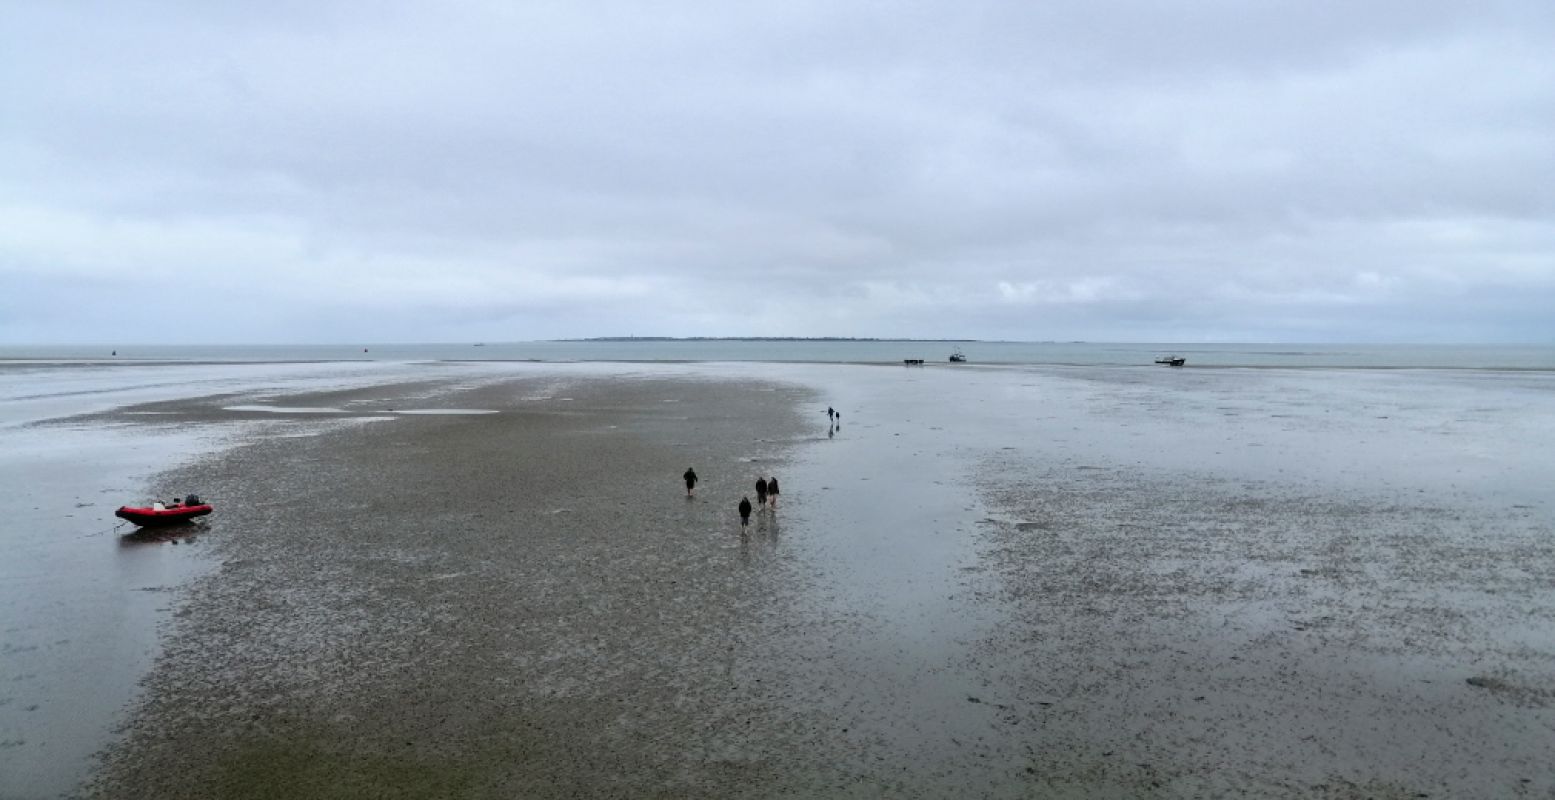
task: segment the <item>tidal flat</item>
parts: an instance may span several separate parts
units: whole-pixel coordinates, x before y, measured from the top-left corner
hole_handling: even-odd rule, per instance
[[[1546,374],[1475,371],[1064,369],[708,364],[440,366],[387,379],[283,391],[226,390],[118,405],[70,417],[71,429],[138,427],[176,431],[240,424],[227,446],[150,479],[156,493],[196,484],[218,508],[196,541],[208,567],[169,590],[156,656],[81,796],[235,797],[1547,797],[1555,786],[1546,754],[1555,730],[1555,511],[1543,486],[1555,469],[1555,380]],[[733,507],[760,475],[782,478],[782,502],[742,535]],[[678,476],[689,465],[703,478],[689,501]]]

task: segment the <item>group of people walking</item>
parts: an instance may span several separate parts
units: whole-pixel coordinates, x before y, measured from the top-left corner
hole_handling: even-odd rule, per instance
[[[742,528],[747,527],[753,510],[766,511],[769,507],[775,511],[780,493],[778,478],[774,477],[758,477],[755,486],[757,506],[753,508],[748,495],[743,497],[737,507],[740,517]],[[682,476],[685,483],[688,498],[694,497],[694,488],[699,479],[693,468],[688,468]]]
[[[779,480],[775,477],[758,477],[755,483],[756,505],[753,506],[748,495],[743,496],[737,507],[742,529],[748,527],[751,515],[755,511],[776,510],[780,492]],[[699,479],[693,468],[688,468],[682,476],[685,483],[687,499],[693,498],[695,486]],[[830,423],[829,434],[833,434],[840,426],[841,413],[828,406],[827,412]]]
[[[780,492],[780,488],[776,476],[769,478],[758,478],[755,485],[759,510],[767,511],[769,500],[771,509],[775,512]],[[737,508],[740,515],[742,528],[748,526],[750,516],[753,510],[748,496],[742,498]]]

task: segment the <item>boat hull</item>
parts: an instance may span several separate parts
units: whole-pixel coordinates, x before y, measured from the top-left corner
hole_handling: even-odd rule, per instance
[[[198,517],[210,514],[214,509],[208,504],[161,509],[122,506],[114,512],[116,516],[142,527],[158,527],[189,522]]]

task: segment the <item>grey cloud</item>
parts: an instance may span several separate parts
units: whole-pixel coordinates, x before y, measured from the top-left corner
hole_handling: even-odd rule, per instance
[[[74,291],[4,308],[0,340],[104,338],[130,320],[108,298],[144,280],[210,286],[210,317],[168,327],[142,322],[146,340],[522,338],[603,334],[943,335],[1049,339],[1406,338],[1551,339],[1555,325],[1534,303],[1555,293],[1555,61],[1555,12],[1547,3],[1116,3],[1089,4],[655,4],[178,4],[22,7],[0,39],[0,280],[36,288],[67,279]],[[268,302],[274,321],[245,307]]]

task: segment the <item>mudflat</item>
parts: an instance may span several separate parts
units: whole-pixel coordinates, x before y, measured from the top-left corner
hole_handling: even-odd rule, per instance
[[[766,744],[781,726],[759,723],[769,712],[742,663],[742,628],[782,609],[771,570],[744,570],[735,506],[757,469],[778,463],[800,425],[794,409],[804,390],[730,381],[536,378],[502,381],[458,394],[456,413],[441,413],[416,385],[270,399],[283,407],[379,409],[395,417],[303,436],[265,435],[185,474],[163,476],[168,487],[197,481],[220,505],[201,541],[215,544],[223,565],[187,590],[139,707],[87,793],[100,797],[364,797],[729,796],[772,767],[741,755],[740,741],[758,727]],[[222,417],[231,397],[158,404],[158,423]],[[686,498],[680,475],[690,465],[702,476],[694,498]]]
[[[967,370],[713,364],[417,371],[424,379],[307,393],[233,394],[120,408],[84,424],[183,426],[244,420],[257,425],[223,455],[155,479],[160,492],[197,484],[219,509],[198,542],[220,565],[182,591],[140,702],[86,792],[97,797],[1543,797],[1555,790],[1547,743],[1555,740],[1555,510],[1543,485],[1555,464],[1555,393],[1546,374],[1151,370]],[[734,509],[759,476],[782,477],[782,509],[758,514],[742,536]],[[703,478],[689,501],[679,479],[688,465]],[[845,411],[844,426],[827,426],[827,405]]]

